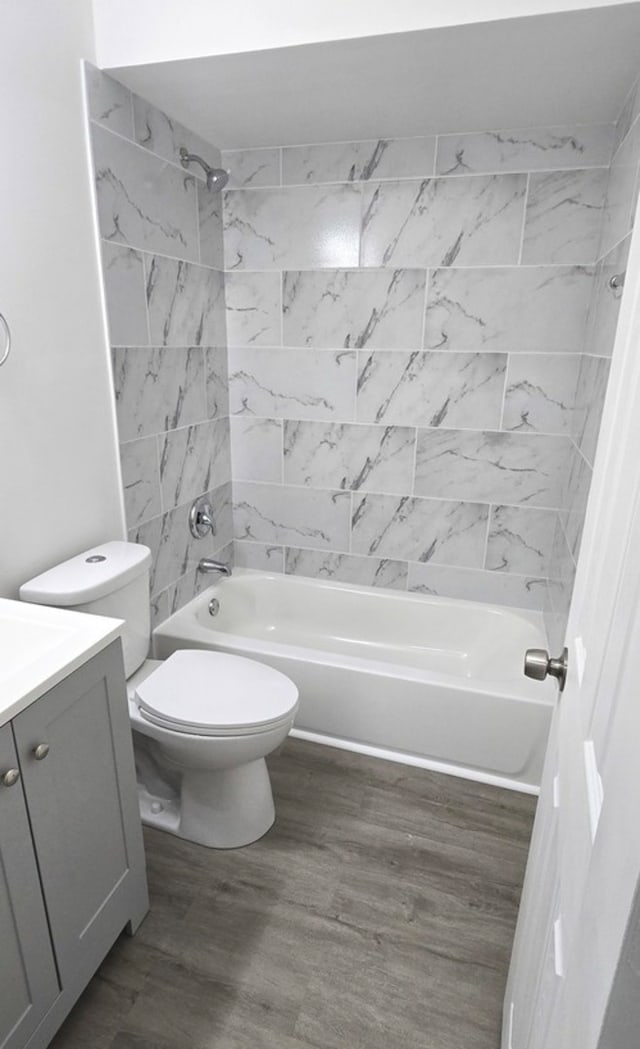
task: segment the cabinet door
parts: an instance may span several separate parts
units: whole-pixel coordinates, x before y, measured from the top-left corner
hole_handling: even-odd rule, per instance
[[[25,1044],[59,993],[56,971],[23,792],[20,779],[11,786],[5,786],[0,779],[0,1049],[17,1049]],[[0,729],[0,777],[10,769],[19,768],[10,728],[8,724]]]
[[[140,921],[147,908],[141,829],[138,811],[130,727],[120,644],[115,642],[77,670],[14,719],[13,726],[57,963],[63,988],[88,979],[127,923]]]

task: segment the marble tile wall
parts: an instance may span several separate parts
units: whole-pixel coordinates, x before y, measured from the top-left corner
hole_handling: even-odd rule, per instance
[[[557,516],[551,550],[545,606],[545,617],[550,643],[555,651],[560,651],[564,642],[567,620],[593,468],[602,413],[614,343],[622,290],[614,291],[609,283],[612,276],[625,273],[631,237],[634,226],[640,181],[640,77],[631,87],[614,128],[613,153],[606,180],[604,206],[598,232],[598,249],[584,351],[580,356],[570,432],[575,449],[573,461],[565,482],[564,508]]]
[[[220,153],[102,72],[88,66],[87,79],[97,203],[102,242],[104,283],[111,345],[126,516],[130,539],[150,545],[153,555],[151,587],[153,619],[159,622],[211,581],[195,571],[200,556],[232,556],[231,479],[221,197],[208,192],[196,168],[187,172],[180,165],[178,152],[182,145],[219,167]],[[189,536],[187,516],[193,498],[209,493],[217,524],[217,537],[196,541]]]
[[[607,381],[602,370],[583,364],[588,328],[604,340],[616,326],[604,293],[605,266],[597,267],[603,218],[608,207],[613,237],[624,224],[623,206],[607,199],[614,127],[591,126],[223,152],[231,177],[224,199],[224,244],[236,562],[247,566],[541,609],[545,603],[551,564],[558,555],[558,527],[578,546],[585,480],[582,459],[591,453],[597,436],[591,395]],[[623,152],[621,185],[631,182]],[[604,305],[594,314],[591,301],[601,293]]]

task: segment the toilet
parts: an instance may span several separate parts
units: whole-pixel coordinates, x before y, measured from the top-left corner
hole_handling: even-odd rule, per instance
[[[290,731],[298,705],[298,688],[283,674],[255,660],[214,651],[190,649],[178,650],[163,662],[147,658],[150,639],[149,585],[150,551],[140,544],[112,541],[82,553],[21,585],[21,600],[124,619],[122,638],[130,717],[133,733],[141,817],[144,823],[208,847],[226,849],[247,845],[265,835],[275,820],[275,809],[265,757],[282,743]]]

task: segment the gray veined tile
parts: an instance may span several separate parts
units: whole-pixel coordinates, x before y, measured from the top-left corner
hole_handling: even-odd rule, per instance
[[[284,569],[284,547],[275,545],[270,545],[248,541],[234,540],[234,562],[236,566],[264,571],[269,571],[282,573]]]
[[[425,348],[448,350],[488,350],[511,352],[582,352],[593,278],[593,270],[583,267],[539,267],[435,270],[430,277],[427,299],[424,342]]]
[[[207,346],[224,345],[226,341],[224,295],[224,276],[221,272],[201,266],[160,256],[153,256],[147,260],[147,298],[151,341],[153,345],[172,346]]]
[[[407,581],[407,564],[403,561],[373,558],[353,555],[288,547],[285,553],[285,573],[320,579],[325,579],[365,586],[373,586],[401,590],[405,590]]]
[[[219,419],[171,431],[163,435],[160,441],[160,476],[164,510],[178,506],[219,486],[230,479],[229,423],[227,419]]]
[[[483,559],[487,527],[488,507],[480,504],[417,498],[406,496],[400,498],[389,495],[370,494],[354,499],[352,525],[352,552],[359,554],[395,559],[431,562],[481,568]]]
[[[603,357],[593,357],[585,355],[580,358],[580,365],[576,395],[576,407],[574,425],[574,434],[577,445],[591,466],[594,464],[602,415],[607,388],[610,368],[610,359]]]
[[[622,295],[621,291],[612,289],[609,282],[613,276],[623,274],[626,270],[631,238],[630,234],[617,245],[598,263],[594,279],[594,287],[587,331],[586,352],[593,355],[611,357],[613,352]]]
[[[225,194],[224,219],[225,265],[227,269],[278,269],[358,266],[359,259],[360,188],[348,185],[335,186],[290,187],[285,189],[233,190]]]
[[[576,390],[581,355],[549,354],[513,354],[509,360],[503,419],[503,429],[511,431],[573,434],[575,426],[575,410]]]
[[[474,176],[460,179],[438,178],[416,181],[384,182],[363,187],[362,256],[364,266],[397,266],[412,267],[492,265],[514,264],[518,262],[525,199],[526,179],[525,175],[498,175],[494,176]]]
[[[523,507],[501,506],[492,507],[490,519],[485,566],[489,570],[541,577],[547,577],[557,515],[555,511]]]
[[[613,128],[610,124],[547,127],[446,135],[439,136],[436,164],[438,174],[466,174],[474,172],[531,171],[544,169],[579,168],[590,166],[607,166],[611,156]]]
[[[281,342],[282,315],[281,310],[281,276],[279,272],[264,272],[236,271],[225,274],[225,288],[227,339],[229,346],[279,346]]]
[[[143,521],[158,515],[161,511],[160,484],[158,452],[156,437],[149,437],[120,445],[120,457],[127,529],[135,528]]]
[[[429,137],[331,143],[286,147],[282,150],[283,185],[291,185],[393,178],[422,177],[433,174],[435,147],[435,138]]]
[[[354,416],[356,369],[356,353],[348,351],[306,351],[287,349],[238,349],[229,350],[230,410],[232,414],[254,415],[260,417],[351,420]]]
[[[350,493],[326,491],[286,486],[233,482],[234,525],[236,539],[254,540],[262,543],[347,551],[349,544]]]
[[[219,149],[191,131],[143,98],[133,94],[133,109],[135,137],[138,144],[159,156],[181,166],[180,150],[183,146],[190,153],[197,154],[213,167],[221,167],[221,157]],[[193,165],[188,169],[192,175],[203,181],[205,177],[203,170],[197,165]]]
[[[196,209],[196,182],[193,176],[181,171],[133,143],[94,124],[92,135],[99,227],[103,238],[149,251],[155,251],[174,257],[198,260],[198,239]]]
[[[569,468],[565,474],[565,489],[560,517],[573,560],[577,563],[580,550],[592,475],[592,469],[583,454],[575,448]]]
[[[614,156],[609,173],[599,254],[605,255],[628,234],[633,226],[640,185],[640,121],[636,121],[623,143]]]
[[[133,140],[133,121],[131,92],[126,87],[91,64],[86,61],[85,68],[89,112],[90,118],[103,126]]]
[[[200,181],[197,187],[198,215],[200,250],[200,260],[202,264],[222,270],[224,269],[223,213],[222,193],[212,192]]]
[[[231,416],[231,447],[232,475],[234,479],[251,481],[279,483],[283,480],[283,442],[282,423],[277,420],[256,418],[252,416]]]
[[[550,563],[549,580],[547,591],[547,600],[544,611],[545,624],[551,651],[561,652],[565,642],[567,624],[575,576],[576,566],[568,546],[562,524],[558,518],[555,530]]]
[[[222,165],[229,173],[228,189],[242,188],[273,187],[280,185],[280,148],[259,148],[257,149],[232,150],[222,151]]]
[[[138,437],[158,433],[204,420],[206,416],[203,354],[200,348],[178,349],[115,348],[113,352],[113,369],[119,437],[123,443]]]
[[[530,175],[522,254],[522,264],[545,264],[554,263],[587,264],[597,261],[607,176],[607,168],[582,170],[562,171]]]
[[[619,116],[616,122],[613,147],[615,157],[615,152],[620,146],[626,137],[636,120],[640,112],[640,76],[635,81],[628,93]]]
[[[410,563],[408,571],[408,589],[422,594],[502,605],[530,610],[541,610],[544,606],[547,581],[544,577],[524,576],[501,572],[417,563]]]
[[[229,415],[229,388],[227,351],[226,347],[208,347],[204,349],[206,404],[206,414],[209,419]]]
[[[112,346],[136,346],[147,345],[149,341],[147,318],[144,268],[142,254],[126,246],[103,241],[102,246],[103,274],[109,329],[110,342]]]
[[[303,485],[311,487],[404,493],[411,489],[414,457],[415,433],[414,428],[349,424],[287,421],[284,428],[284,480],[286,484]]]
[[[506,354],[376,351],[369,354],[361,351],[358,356],[357,420],[363,422],[423,426],[455,426],[475,429],[498,428],[500,424],[507,358]]]
[[[283,342],[288,346],[393,348],[416,349],[420,347],[425,281],[425,273],[421,270],[377,270],[288,271],[283,276]]]
[[[569,462],[572,444],[569,438],[536,434],[521,434],[443,430],[420,430],[417,438],[415,493],[422,496],[556,508],[563,505],[564,480]]]

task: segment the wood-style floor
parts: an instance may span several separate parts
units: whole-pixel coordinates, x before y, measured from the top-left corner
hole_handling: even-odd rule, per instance
[[[155,831],[145,831],[152,910],[135,937],[119,940],[55,1039],[53,1049],[407,1049],[498,1049],[503,993],[535,801],[523,795],[290,739],[269,762],[277,811],[276,824],[263,840],[240,851],[212,851]]]

